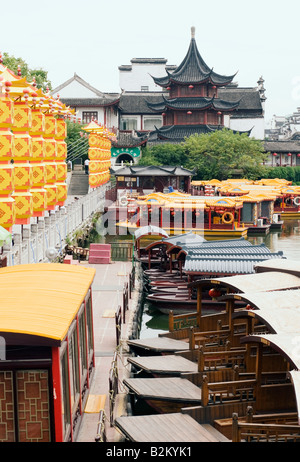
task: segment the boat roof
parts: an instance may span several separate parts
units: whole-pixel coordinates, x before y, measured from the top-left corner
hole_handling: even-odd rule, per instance
[[[282,257],[282,253],[271,253],[267,252],[259,254],[254,252],[243,253],[226,255],[221,255],[216,252],[215,253],[211,252],[211,254],[194,257],[188,254],[185,259],[183,271],[187,273],[203,273],[231,275],[232,274],[248,274],[255,273],[254,266],[259,262],[272,258],[277,259]],[[300,278],[299,283],[300,285]]]
[[[22,335],[23,342],[26,337],[26,343],[44,344],[53,345],[60,345],[66,335],[71,324],[79,311],[93,281],[95,274],[95,269],[77,265],[68,265],[57,263],[40,263],[36,264],[26,264],[0,268],[0,335],[11,338],[14,345],[18,336]]]
[[[190,287],[197,287],[197,286],[210,284],[224,287],[234,291],[238,291],[242,293],[247,293],[252,291],[256,292],[295,288],[300,288],[300,277],[291,274],[283,273],[276,271],[267,271],[269,272],[261,273],[245,274],[216,278],[208,278],[195,281],[189,284]]]
[[[239,295],[229,294],[221,298],[224,299],[233,299],[242,300],[251,306],[251,309],[243,311],[237,311],[232,315],[235,317],[243,317],[245,316],[259,319],[268,325],[269,329],[275,333],[284,332],[295,332],[295,330],[300,332],[300,289],[295,289],[293,290],[282,290],[278,291],[238,294]]]
[[[258,273],[266,272],[271,271],[280,271],[278,272],[293,274],[299,277],[300,277],[300,262],[288,259],[284,259],[280,260],[276,260],[278,261],[270,260],[259,263],[255,265],[255,271]]]

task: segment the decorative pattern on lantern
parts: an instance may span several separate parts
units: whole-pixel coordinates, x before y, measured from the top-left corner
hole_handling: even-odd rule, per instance
[[[15,210],[16,216],[15,223],[18,224],[29,224],[30,222],[30,218],[33,214],[33,198],[31,193],[22,191],[24,192],[13,192],[12,197],[15,201]]]
[[[3,128],[9,128],[13,124],[14,110],[14,106],[13,102],[10,98],[6,97],[2,97],[4,98],[0,98],[0,127]]]
[[[65,120],[61,118],[57,118],[56,121],[56,136],[55,136],[57,140],[63,140],[66,138],[67,134],[66,124]]]
[[[14,190],[14,177],[15,171],[13,165],[9,164],[0,164],[0,195],[3,196],[8,196],[12,194]]]
[[[32,125],[32,114],[31,109],[27,103],[28,102],[18,101],[14,103],[14,119],[13,124],[15,132],[16,131],[28,131],[31,129]]]
[[[31,159],[32,155],[32,140],[31,136],[27,133],[19,132],[14,131],[14,161],[16,162],[20,161],[21,162],[28,161]]]
[[[46,183],[49,184],[55,184],[57,180],[57,166],[56,162],[48,162],[45,164],[46,168]]]
[[[33,182],[33,176],[32,165],[28,163],[14,163],[14,183],[15,191],[21,191],[25,192],[29,190],[32,186]]]
[[[67,155],[67,145],[64,141],[60,140],[56,141],[56,160],[59,161],[63,161],[66,159]]]
[[[56,184],[57,188],[57,205],[63,205],[65,202],[67,198],[67,184],[65,183],[61,183],[57,182]]]
[[[47,184],[45,186],[47,201],[46,211],[47,210],[54,210],[57,202],[57,188],[56,184],[51,185]]]
[[[16,219],[15,200],[11,197],[0,197],[0,225],[4,228],[10,232],[12,232],[12,227],[15,223]]]
[[[46,166],[44,163],[40,163],[36,162],[31,164],[32,168],[32,188],[43,188],[46,182]]]
[[[57,182],[60,183],[66,181],[67,175],[67,164],[64,162],[58,162],[56,163],[57,167],[57,171],[56,174]]]
[[[31,191],[32,196],[33,200],[33,217],[38,217],[43,216],[45,211],[47,207],[47,193],[46,189],[42,188],[33,188]]]
[[[9,162],[14,156],[14,137],[13,133],[9,130],[5,128],[0,129],[0,161],[7,161]],[[1,109],[0,107],[0,111],[1,113]]]

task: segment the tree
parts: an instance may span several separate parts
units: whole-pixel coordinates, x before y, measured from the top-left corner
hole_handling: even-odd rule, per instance
[[[165,143],[163,144],[154,146],[150,148],[146,148],[143,152],[142,158],[139,163],[141,165],[168,165],[172,166],[179,165],[183,165],[187,162],[187,158],[184,147],[183,143],[177,144]]]
[[[231,178],[238,170],[239,176],[254,179],[261,177],[264,173],[265,169],[262,163],[268,156],[261,142],[244,134],[235,133],[231,130],[225,128],[222,130],[217,130],[208,134],[195,134],[186,139],[184,145],[187,158],[186,167],[191,169],[197,168],[197,176],[194,178],[208,180],[214,178],[221,180]]]
[[[67,136],[65,140],[67,145],[68,155],[68,159],[73,160],[71,161],[76,161],[76,159],[82,159],[82,163],[88,156],[88,151],[89,147],[88,140],[88,134],[83,129],[83,125],[67,120]]]
[[[7,53],[3,53],[3,65],[7,67],[17,75],[18,75],[18,69],[20,66],[21,76],[26,78],[29,84],[31,83],[34,77],[38,88],[41,88],[45,93],[47,89],[51,90],[52,86],[50,81],[48,78],[48,72],[42,69],[30,69],[28,65],[23,58],[16,58],[13,56],[11,56]]]

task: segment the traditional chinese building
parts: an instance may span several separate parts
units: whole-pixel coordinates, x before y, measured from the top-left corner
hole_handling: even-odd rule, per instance
[[[185,57],[179,66],[172,72],[167,71],[167,75],[163,77],[153,77],[155,84],[168,91],[168,97],[162,95],[161,101],[157,103],[148,102],[148,106],[155,112],[162,113],[163,119],[163,125],[150,133],[149,142],[156,141],[181,142],[184,138],[192,135],[196,133],[200,134],[207,133],[224,128],[224,118],[235,111],[239,105],[239,101],[233,101],[224,99],[219,96],[219,89],[227,86],[232,83],[235,74],[229,76],[218,74],[205,63],[198,50],[195,38],[195,29],[192,27],[192,35],[189,48]]]

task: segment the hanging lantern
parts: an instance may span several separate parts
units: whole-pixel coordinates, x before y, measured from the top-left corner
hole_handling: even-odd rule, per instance
[[[11,196],[9,197],[0,197],[0,211],[1,209],[0,218],[0,225],[4,228],[10,232],[12,231],[12,228],[15,223],[16,219],[15,201]]]
[[[277,152],[276,154],[274,151],[273,156],[277,156]]]
[[[190,115],[193,113],[191,111],[187,111],[187,114]]]
[[[22,191],[20,192],[13,192],[12,197],[15,201],[15,211],[16,215],[15,224],[28,224],[30,223],[30,219],[33,214],[33,198],[31,193],[29,192]]]
[[[289,156],[289,157],[293,155],[290,153],[288,153],[287,156]]]
[[[33,217],[40,217],[44,216],[44,213],[47,207],[47,193],[46,189],[42,188],[32,188],[31,191],[32,196],[33,200]]]
[[[300,153],[299,154],[298,152],[297,157],[300,157]]]
[[[193,85],[189,85],[189,88],[192,89],[195,87]]]
[[[209,296],[213,298],[216,298],[221,296],[221,292],[218,290],[214,288],[212,289],[210,289],[209,292]]]

